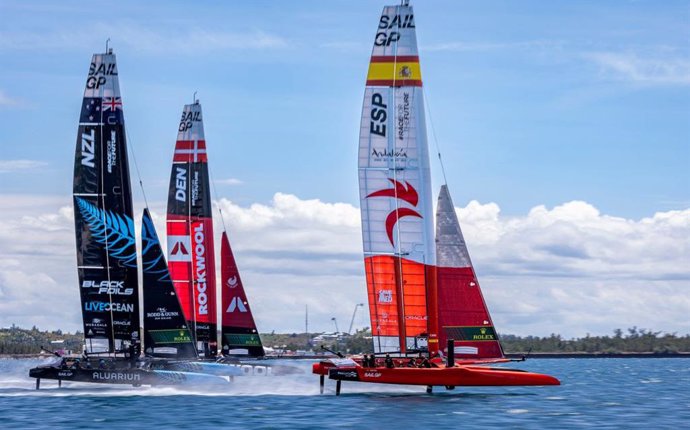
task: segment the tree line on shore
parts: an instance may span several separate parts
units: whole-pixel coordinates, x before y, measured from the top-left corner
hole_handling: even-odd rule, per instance
[[[568,340],[557,334],[544,337],[532,336],[523,337],[509,334],[499,335],[505,353],[523,354],[529,351],[541,353],[669,353],[690,352],[690,334],[680,336],[675,333],[666,333],[635,327],[625,330],[615,329],[612,336],[592,336],[588,334],[584,337]],[[70,350],[76,353],[81,353],[83,342],[83,333],[79,331],[75,333],[65,333],[60,330],[52,331],[41,331],[35,326],[30,329],[24,329],[14,326],[0,329],[0,354],[6,355],[39,354],[42,348]],[[299,333],[285,334],[267,333],[261,335],[264,345],[282,351],[322,351],[319,345],[312,340],[320,333]],[[370,330],[366,328],[351,335],[343,335],[336,341],[322,344],[326,347],[349,353],[372,353],[373,349]]]

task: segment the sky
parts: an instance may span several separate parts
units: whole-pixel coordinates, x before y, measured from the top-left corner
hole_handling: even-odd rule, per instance
[[[356,304],[366,301],[358,202],[357,147],[364,82],[375,31],[384,1],[267,1],[246,2],[120,1],[101,6],[72,1],[0,1],[0,324],[67,330],[81,329],[71,196],[74,146],[82,94],[91,54],[104,51],[107,39],[117,55],[134,185],[141,181],[160,234],[164,230],[165,202],[180,109],[197,95],[203,106],[215,206],[221,208],[260,332],[304,331],[304,308],[308,305],[310,331],[334,330],[333,316],[342,330],[348,328]],[[499,333],[580,337],[634,326],[666,332],[690,332],[690,1],[413,1],[423,77],[431,152],[442,152],[447,180],[482,288]],[[434,193],[444,181],[438,161],[431,161]],[[354,320],[355,329],[369,326],[366,308],[360,308]],[[135,186],[135,213],[145,206],[144,193]]]

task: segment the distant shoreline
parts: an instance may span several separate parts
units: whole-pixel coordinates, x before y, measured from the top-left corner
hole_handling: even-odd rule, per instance
[[[552,353],[538,352],[528,354],[510,353],[505,354],[507,358],[513,358],[518,359],[526,355],[528,359],[537,358],[690,358],[690,352],[646,352],[642,353],[634,352],[607,353],[603,352],[589,353],[568,353],[554,352]]]
[[[658,353],[654,352],[636,353],[606,353],[602,352],[592,353],[562,353],[556,352],[552,353],[536,352],[526,356],[527,359],[550,359],[555,358],[559,359],[570,358],[665,358],[690,358],[690,352],[664,352]],[[335,358],[335,355],[286,355],[282,356],[272,356],[266,357],[267,360],[282,359],[292,360],[293,359],[310,359],[314,360],[331,358]],[[19,359],[42,358],[50,358],[54,356],[47,354],[0,354],[0,359]],[[519,359],[527,354],[517,353],[505,353],[506,358],[515,359]]]

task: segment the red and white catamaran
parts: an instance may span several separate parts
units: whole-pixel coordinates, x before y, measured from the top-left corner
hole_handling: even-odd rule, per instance
[[[320,375],[322,391],[326,375],[337,381],[336,394],[340,393],[341,381],[350,381],[427,386],[428,393],[436,386],[558,385],[560,381],[550,376],[506,368],[491,368],[486,364],[510,361],[504,355],[477,280],[447,186],[442,187],[439,197],[434,232],[429,155],[425,124],[421,72],[417,47],[413,9],[405,0],[402,5],[384,7],[377,29],[368,73],[361,120],[359,150],[359,181],[365,268],[375,356],[324,360],[313,365],[313,373]]]

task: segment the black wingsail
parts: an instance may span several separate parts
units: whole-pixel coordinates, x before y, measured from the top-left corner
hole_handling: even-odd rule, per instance
[[[125,129],[115,55],[110,52],[93,55],[88,74],[80,118],[76,147],[73,192],[78,271],[85,337],[87,352],[116,352],[124,349],[123,341],[138,342],[140,337],[139,324],[137,261]]]
[[[197,358],[197,353],[190,331],[174,288],[158,237],[148,209],[145,209],[142,220],[142,252],[144,325],[144,341],[146,355],[182,358]]]

